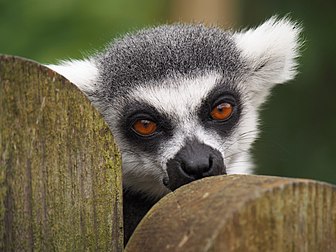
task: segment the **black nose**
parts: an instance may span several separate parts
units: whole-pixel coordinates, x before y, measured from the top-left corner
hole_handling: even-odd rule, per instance
[[[167,162],[167,171],[169,179],[164,181],[164,183],[170,190],[174,190],[179,187],[192,181],[205,177],[226,174],[226,171],[222,156],[220,152],[207,145],[196,140],[189,140],[185,145],[175,156]]]

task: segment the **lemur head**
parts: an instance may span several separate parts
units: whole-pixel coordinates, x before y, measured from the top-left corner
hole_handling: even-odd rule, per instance
[[[275,85],[292,79],[296,73],[300,27],[286,18],[282,19],[271,18],[259,27],[239,32],[229,32],[216,28],[199,25],[168,25],[142,30],[115,40],[102,52],[82,61],[68,61],[50,67],[65,76],[83,91],[103,115],[111,130],[122,153],[123,167],[124,189],[142,193],[148,196],[158,198],[184,184],[203,177],[229,173],[250,173],[252,168],[249,155],[249,151],[258,134],[258,111]]]

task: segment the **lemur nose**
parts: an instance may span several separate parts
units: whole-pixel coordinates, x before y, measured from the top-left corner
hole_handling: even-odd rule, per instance
[[[180,162],[180,166],[181,168],[187,175],[196,179],[200,179],[201,178],[206,177],[207,173],[212,170],[213,164],[213,159],[212,154],[207,155],[207,153],[204,154],[206,155],[197,155],[197,153],[186,153],[187,154],[186,156],[181,158],[179,162]]]
[[[220,152],[207,145],[196,140],[189,140],[181,150],[176,154],[174,158],[170,159],[167,163],[167,171],[169,180],[164,183],[170,190],[174,190],[179,187],[192,181],[206,177],[211,176],[226,174],[226,170],[222,156]]]

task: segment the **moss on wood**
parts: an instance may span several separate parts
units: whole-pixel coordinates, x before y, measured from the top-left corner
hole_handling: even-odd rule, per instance
[[[72,84],[54,72],[36,63],[19,58],[1,55],[0,60],[0,226],[0,251],[98,251],[121,251],[123,247],[122,216],[121,162],[119,153],[112,136],[105,122],[82,93]]]

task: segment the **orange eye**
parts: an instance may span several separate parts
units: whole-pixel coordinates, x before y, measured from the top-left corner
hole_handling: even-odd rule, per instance
[[[229,103],[223,102],[213,108],[210,114],[211,114],[212,119],[217,120],[225,120],[229,118],[232,115],[233,111],[233,106]]]
[[[133,125],[133,128],[135,132],[139,134],[144,136],[148,136],[152,134],[156,131],[157,127],[156,123],[153,122],[148,120],[142,119],[141,120],[137,120]]]

